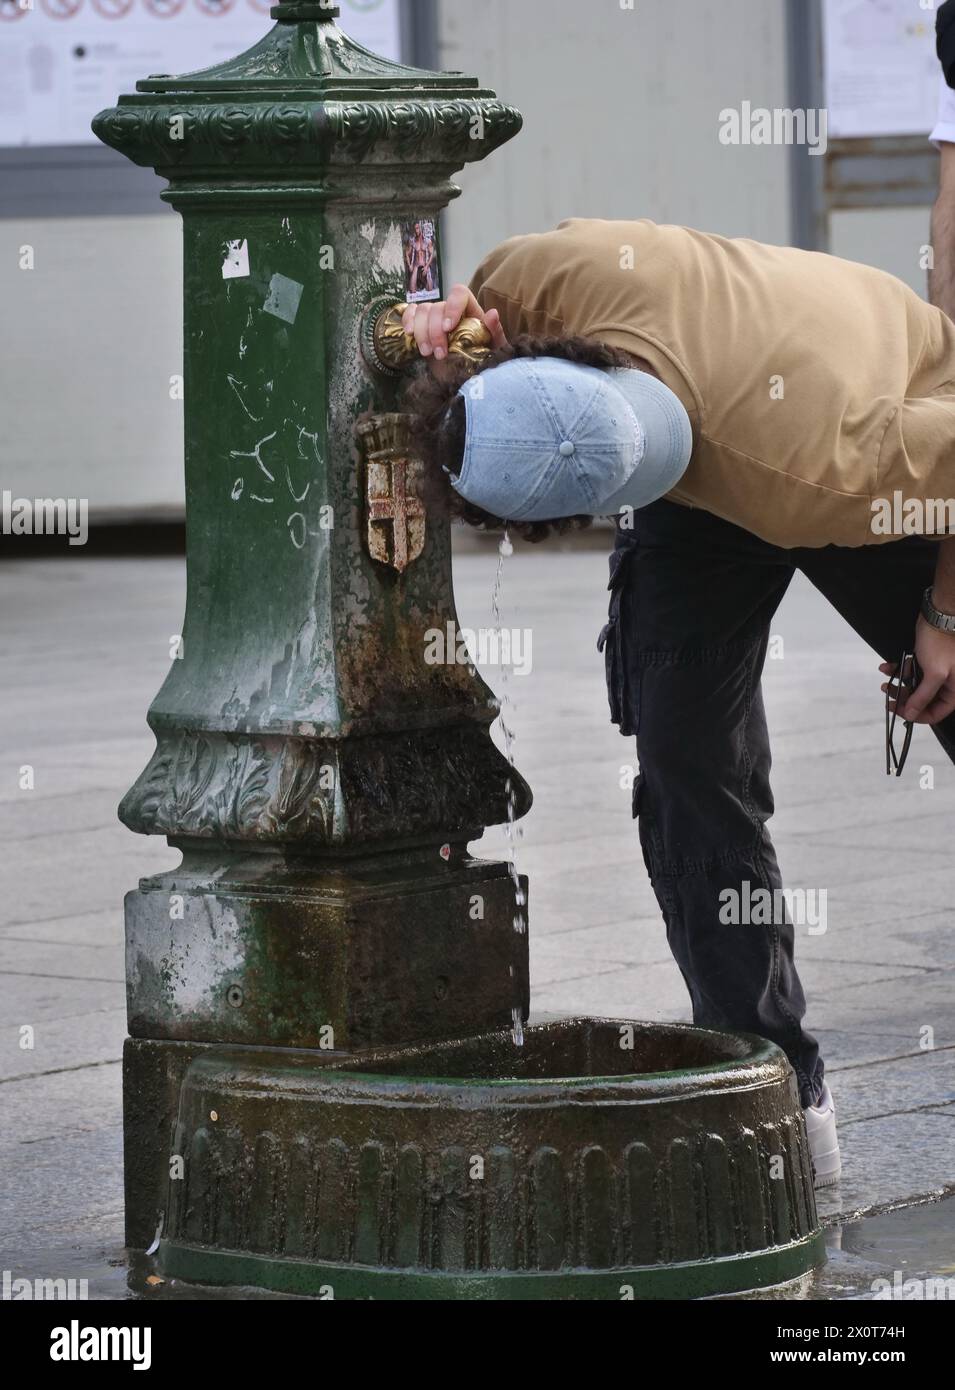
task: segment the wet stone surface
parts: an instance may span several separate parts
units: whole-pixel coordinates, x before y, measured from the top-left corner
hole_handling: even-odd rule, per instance
[[[838,1222],[827,1227],[827,1264],[816,1272],[782,1286],[732,1297],[765,1300],[829,1300],[938,1299],[955,1295],[955,1194],[943,1199]],[[249,1288],[213,1289],[160,1278],[151,1257],[138,1254],[129,1259],[118,1243],[78,1241],[59,1248],[25,1249],[17,1252],[12,1269],[7,1255],[2,1257],[13,1277],[87,1280],[90,1300],[273,1300],[293,1297]]]

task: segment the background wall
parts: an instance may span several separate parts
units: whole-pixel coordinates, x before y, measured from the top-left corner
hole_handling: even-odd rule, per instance
[[[180,219],[167,211],[152,217],[0,219],[0,299],[6,331],[0,337],[0,380],[3,384],[5,427],[0,433],[0,480],[19,495],[87,497],[91,518],[118,517],[144,510],[183,509],[182,402],[170,399],[170,376],[181,372],[182,334]],[[33,247],[35,269],[20,269],[22,247]]]
[[[474,73],[523,111],[526,127],[515,141],[459,176],[465,195],[449,209],[445,227],[445,279],[466,279],[486,251],[508,235],[553,227],[567,216],[647,217],[780,243],[791,240],[791,151],[785,146],[722,145],[719,114],[726,107],[788,107],[792,100],[788,85],[786,0],[636,0],[631,10],[615,0],[437,0],[435,33],[436,66]],[[0,218],[0,302],[7,331],[0,339],[0,372],[8,408],[0,442],[1,484],[25,495],[86,496],[94,519],[156,514],[182,506],[181,402],[169,399],[169,381],[181,367],[180,219],[159,204],[155,216]],[[925,292],[917,251],[928,238],[928,210],[920,208],[833,215],[832,252],[881,265]],[[23,245],[34,247],[35,270],[18,268]],[[415,19],[425,18],[430,7],[416,0]]]
[[[891,208],[834,211],[830,217],[830,251],[834,255],[875,265],[897,276],[923,297],[927,294],[927,274],[920,264],[922,248],[930,242],[930,209],[926,207],[897,207]]]
[[[447,216],[453,277],[465,279],[485,251],[510,234],[552,228],[565,217],[650,218],[774,242],[789,241],[789,149],[719,144],[719,112],[748,98],[754,106],[788,106],[784,0],[684,0],[622,8],[619,0],[487,0],[479,5],[460,0],[441,0],[441,66],[474,72],[524,113],[524,131],[483,165],[470,166],[459,178],[466,194]]]

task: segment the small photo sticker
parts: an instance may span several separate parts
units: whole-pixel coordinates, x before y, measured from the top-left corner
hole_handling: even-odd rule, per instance
[[[441,299],[440,279],[435,225],[433,220],[422,220],[402,224],[402,242],[406,282],[406,299],[410,304]]]
[[[235,239],[227,242],[225,246],[225,258],[222,265],[222,279],[243,278],[250,276],[248,239]]]

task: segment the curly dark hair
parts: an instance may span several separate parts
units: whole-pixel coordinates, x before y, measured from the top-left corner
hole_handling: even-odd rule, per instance
[[[425,487],[430,505],[443,510],[446,515],[484,530],[502,528],[505,521],[468,502],[448,482],[444,467],[456,475],[461,471],[466,439],[466,407],[458,391],[471,377],[517,358],[552,357],[583,366],[607,370],[634,365],[626,352],[584,337],[537,337],[522,335],[505,347],[493,350],[478,368],[462,359],[448,358],[435,369],[426,365],[405,390],[405,406],[417,416],[415,436],[425,468]],[[594,517],[579,515],[542,522],[507,522],[508,529],[530,542],[539,542],[552,535],[588,528]]]

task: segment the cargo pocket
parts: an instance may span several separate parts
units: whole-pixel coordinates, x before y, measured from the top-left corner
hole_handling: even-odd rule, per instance
[[[635,779],[632,796],[632,816],[638,823],[638,836],[647,873],[668,925],[668,936],[670,922],[679,912],[674,876],[667,869],[666,858],[659,828],[648,800],[644,778],[641,774]]]
[[[631,631],[629,645],[627,639],[628,622],[627,583],[633,550],[617,550],[610,557],[610,589],[611,595],[608,619],[598,638],[597,651],[603,652],[611,720],[624,736],[635,736],[639,730],[640,714],[640,668],[635,653],[628,650],[628,645],[632,648],[633,635]]]

